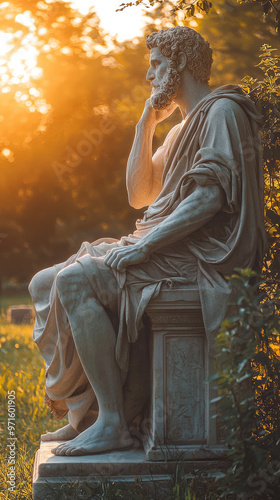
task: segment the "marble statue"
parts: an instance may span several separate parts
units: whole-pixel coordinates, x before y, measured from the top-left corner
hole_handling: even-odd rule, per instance
[[[124,389],[131,364],[131,353],[137,361],[137,352],[133,351],[141,336],[142,318],[148,303],[164,286],[175,287],[195,283],[199,291],[204,322],[209,344],[225,314],[231,291],[226,279],[236,267],[260,268],[264,252],[265,238],[263,215],[263,185],[260,128],[261,121],[254,105],[238,86],[226,85],[211,92],[209,83],[213,51],[199,33],[189,27],[177,27],[153,33],[147,37],[147,46],[150,51],[150,65],[146,76],[152,89],[138,124],[127,166],[127,187],[130,206],[135,208],[148,207],[133,233],[118,240],[106,239],[83,243],[78,253],[65,262],[39,272],[32,280],[29,288],[36,310],[34,338],[46,362],[46,402],[59,420],[68,413],[69,424],[56,432],[43,435],[42,441],[65,441],[52,451],[57,455],[81,455],[131,447],[134,443],[128,428],[142,405],[129,406]],[[179,105],[183,120],[171,129],[161,147],[152,156],[152,143],[156,125],[171,115]],[[141,380],[141,363],[137,364]],[[144,390],[143,402],[147,396]]]

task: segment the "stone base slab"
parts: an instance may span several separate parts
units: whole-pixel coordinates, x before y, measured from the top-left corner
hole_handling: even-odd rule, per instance
[[[33,495],[34,500],[44,500],[53,493],[57,493],[62,485],[77,482],[80,484],[86,484],[93,488],[98,486],[102,480],[108,480],[118,482],[127,482],[132,483],[136,481],[142,481],[145,486],[150,487],[156,482],[161,484],[166,487],[175,471],[179,461],[174,460],[175,450],[173,449],[168,461],[150,461],[146,459],[144,450],[140,449],[136,449],[125,451],[116,451],[94,455],[72,457],[62,456],[56,456],[51,453],[51,449],[61,443],[57,442],[41,442],[40,448],[36,454],[33,478]],[[211,460],[187,460],[183,462],[180,459],[180,467],[187,473],[193,473],[196,471],[210,472],[213,477],[213,471],[218,472],[230,464],[224,460],[213,459]]]
[[[215,461],[219,462],[225,459],[226,447],[221,445],[222,446],[211,446],[211,447],[204,445],[187,445],[169,446],[165,445],[157,446],[151,446],[147,445],[146,450],[146,458],[152,462],[157,461],[168,461],[168,462],[176,460],[185,461],[189,462],[190,461],[194,464],[211,461]]]

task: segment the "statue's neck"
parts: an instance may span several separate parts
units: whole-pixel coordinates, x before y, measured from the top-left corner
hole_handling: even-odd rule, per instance
[[[208,85],[204,83],[200,83],[194,80],[192,76],[187,72],[182,77],[182,84],[180,89],[176,97],[175,101],[179,106],[184,119],[196,106],[202,99],[208,95],[211,91]]]

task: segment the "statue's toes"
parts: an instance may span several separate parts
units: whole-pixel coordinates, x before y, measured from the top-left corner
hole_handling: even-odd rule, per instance
[[[41,435],[41,441],[48,441],[55,440],[54,437],[54,433],[52,432],[46,432],[46,433]]]
[[[41,441],[48,441],[50,437],[49,433],[48,433],[41,435]]]
[[[80,456],[89,454],[89,451],[84,450],[86,449],[80,448],[73,448],[71,451],[70,455],[73,456]]]
[[[65,448],[65,453],[63,453],[67,456],[71,456],[73,451],[76,449],[74,447],[70,447],[66,449]]]
[[[62,456],[66,455],[67,453],[68,448],[64,448],[64,447],[59,450],[59,455]]]
[[[50,451],[52,452],[52,453],[56,455],[64,455],[64,451],[65,445],[60,445]]]

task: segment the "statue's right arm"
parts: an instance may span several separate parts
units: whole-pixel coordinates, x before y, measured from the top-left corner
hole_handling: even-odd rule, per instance
[[[152,143],[155,130],[157,124],[169,116],[178,107],[175,103],[169,110],[155,111],[150,104],[150,99],[147,99],[143,113],[136,127],[136,131],[131,151],[128,159],[126,175],[126,180],[128,196],[130,205],[137,209],[150,205],[157,197],[161,190],[161,181],[162,169],[153,161],[152,154]]]

